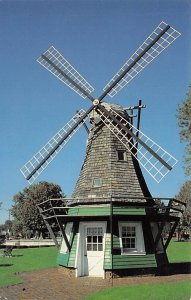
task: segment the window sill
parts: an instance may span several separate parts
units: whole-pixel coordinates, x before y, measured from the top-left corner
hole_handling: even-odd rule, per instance
[[[146,255],[146,252],[136,251],[130,251],[128,252],[122,252],[121,255],[129,256],[138,255],[142,256]]]

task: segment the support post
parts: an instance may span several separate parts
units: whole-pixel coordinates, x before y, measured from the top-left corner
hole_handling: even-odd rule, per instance
[[[139,100],[138,109],[137,125],[137,128],[138,130],[136,134],[137,138],[139,137],[140,122],[141,115],[142,101],[143,100]],[[136,145],[135,146],[137,150],[138,147],[138,141],[136,141]]]
[[[157,246],[161,237],[162,232],[164,227],[166,223],[166,221],[164,221],[162,222],[161,223],[159,227],[158,225],[159,229],[158,234],[157,234],[154,245],[155,245],[155,248],[157,248]],[[170,211],[173,201],[173,199],[170,199],[167,207],[166,208],[165,212],[164,214],[165,218],[169,215]]]
[[[39,211],[48,230],[50,234],[50,235],[54,242],[57,248],[59,249],[59,245],[54,233],[52,230],[51,226],[50,225],[43,214],[43,212],[42,208],[41,208],[37,205]]]
[[[166,222],[162,222],[162,223],[159,227],[159,223],[158,226],[159,230],[157,234],[156,238],[154,242],[155,250],[157,248],[159,241],[161,237],[162,232]]]
[[[60,230],[62,234],[65,241],[66,245],[68,249],[69,252],[71,249],[71,247],[69,243],[66,235],[65,230],[64,230],[62,225],[58,219],[57,215],[56,214],[53,205],[52,207],[52,203],[50,199],[50,204],[54,214],[54,216],[56,220]]]
[[[166,241],[164,245],[165,250],[166,250],[174,233],[177,226],[179,222],[179,220],[178,220],[176,221],[175,221],[173,226]]]

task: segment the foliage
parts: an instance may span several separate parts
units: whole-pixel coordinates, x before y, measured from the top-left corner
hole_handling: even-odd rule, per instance
[[[83,300],[107,300],[111,299],[120,300],[135,300],[139,299],[144,300],[185,300],[190,298],[190,290],[191,286],[190,282],[179,282],[155,284],[148,284],[125,286],[114,287],[106,289],[91,295],[87,297],[83,298]]]
[[[5,223],[0,225],[0,232],[3,231],[7,232],[12,230],[12,221],[10,220],[6,220]]]
[[[13,249],[12,254],[14,255],[11,257],[0,257],[0,287],[10,285],[21,283],[23,280],[19,277],[18,272],[25,272],[55,267],[56,265],[57,247],[40,247],[42,248]],[[3,254],[3,249],[1,249],[0,254]]]
[[[181,219],[181,222],[184,228],[186,226],[190,227],[191,225],[191,180],[187,181],[186,181],[180,189],[180,190],[176,196],[174,197],[177,199],[185,203],[186,203],[186,208]]]
[[[29,238],[35,234],[37,238],[41,233],[43,235],[47,230],[43,220],[38,210],[37,205],[38,204],[49,199],[63,198],[66,196],[62,192],[60,186],[55,184],[46,182],[40,182],[24,189],[24,190],[15,195],[13,198],[14,205],[13,206],[11,212],[14,218],[13,223],[13,232],[16,234],[21,234],[21,235]]]
[[[186,146],[185,165],[185,171],[186,175],[191,175],[191,86],[190,84],[188,93],[187,93],[185,101],[178,107],[178,117],[177,115],[178,120],[178,124],[181,129],[180,132],[180,137],[181,141],[186,142]]]

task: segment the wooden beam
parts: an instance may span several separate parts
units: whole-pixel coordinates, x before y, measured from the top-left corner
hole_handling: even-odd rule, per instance
[[[43,212],[42,208],[40,208],[37,204],[38,209],[40,213],[40,215],[41,215],[48,230],[50,234],[50,235],[54,242],[57,248],[59,249],[59,247],[60,247],[53,231],[50,225],[46,219],[42,212]]]
[[[174,233],[177,226],[179,222],[179,220],[178,220],[176,221],[175,221],[173,226],[166,241],[164,245],[165,250],[166,250]]]

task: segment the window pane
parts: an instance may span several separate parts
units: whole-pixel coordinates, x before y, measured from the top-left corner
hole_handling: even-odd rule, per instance
[[[102,227],[98,227],[98,235],[101,235],[102,237],[103,233],[103,228]]]
[[[102,243],[102,236],[98,236],[98,243]]]
[[[131,242],[131,248],[135,248],[135,240],[132,239]]]
[[[103,249],[103,248],[102,244],[98,244],[98,251],[102,251]]]
[[[121,228],[122,244],[123,252],[127,252],[127,250],[132,249],[136,249],[136,227],[134,226],[122,226]]]
[[[91,236],[87,236],[87,242],[90,243],[91,243]]]
[[[126,159],[126,152],[122,150],[118,150],[117,153],[117,157],[119,161],[125,161]]]
[[[100,178],[94,178],[93,181],[93,187],[101,187],[102,185],[102,179]]]
[[[93,250],[92,249],[91,245],[92,246],[91,244],[87,244],[87,250],[89,251]]]

